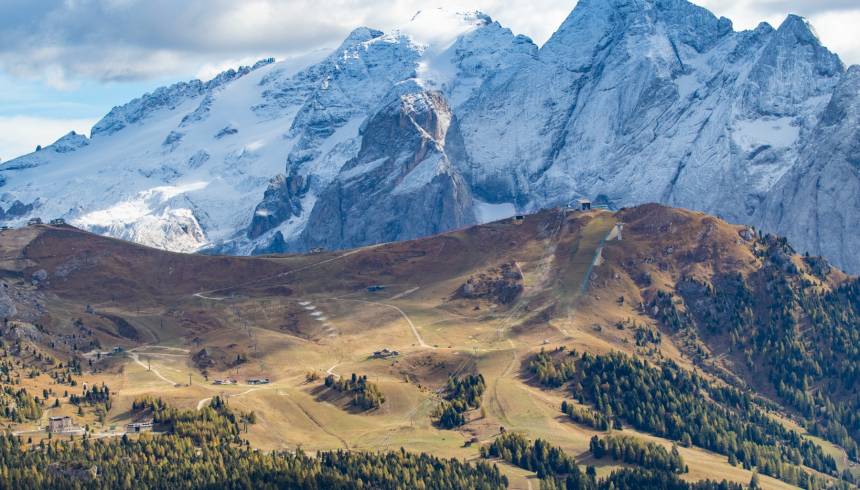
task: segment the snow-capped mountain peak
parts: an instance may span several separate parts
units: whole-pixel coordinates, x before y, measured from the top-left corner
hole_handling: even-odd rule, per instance
[[[88,229],[173,250],[211,250],[240,254],[348,246],[409,238],[589,197],[612,208],[652,201],[698,209],[787,235],[804,250],[827,253],[844,268],[860,272],[860,258],[849,249],[860,237],[860,179],[857,172],[857,74],[823,46],[807,20],[791,15],[776,29],[764,23],[754,30],[734,31],[731,22],[685,0],[581,0],[552,37],[540,48],[481,13],[426,9],[390,33],[363,26],[352,31],[336,49],[303,62],[264,60],[254,66],[227,71],[207,82],[195,80],[161,88],[114,109],[94,126],[91,139],[73,133],[44,149],[0,165],[0,219],[19,224],[31,216],[60,217]],[[832,193],[841,200],[823,208]]]
[[[479,11],[459,12],[440,7],[432,9],[420,10],[411,18],[409,22],[395,30],[400,33],[408,36],[416,43],[442,51],[448,48],[459,37],[478,28],[486,26],[493,22],[489,16]]]

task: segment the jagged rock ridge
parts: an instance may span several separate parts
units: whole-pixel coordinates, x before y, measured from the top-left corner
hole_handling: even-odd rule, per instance
[[[860,188],[856,109],[860,104],[856,67],[847,71],[838,57],[822,46],[809,23],[792,14],[776,29],[764,23],[751,31],[734,31],[731,22],[684,0],[582,0],[542,48],[479,13],[453,14],[439,9],[421,12],[403,28],[387,33],[367,28],[356,29],[328,57],[309,63],[265,61],[204,82],[194,81],[160,89],[113,111],[94,127],[92,140],[76,136],[0,166],[5,182],[0,207],[33,208],[4,218],[16,224],[33,215],[61,216],[81,227],[173,250],[206,250],[240,254],[343,247],[410,238],[589,197],[616,207],[654,201],[697,209],[788,236],[803,252],[822,253],[847,270],[860,272],[860,259],[849,246],[860,237]]]

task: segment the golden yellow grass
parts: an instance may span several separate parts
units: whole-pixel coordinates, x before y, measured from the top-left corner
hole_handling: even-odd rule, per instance
[[[607,212],[579,213],[566,217],[558,235],[551,233],[561,218],[555,210],[528,217],[525,224],[498,223],[424,240],[323,255],[266,258],[266,268],[250,264],[250,259],[194,259],[213,268],[200,278],[190,277],[163,296],[153,285],[140,305],[129,306],[96,289],[88,293],[102,311],[124,317],[140,331],[143,342],[188,349],[187,356],[151,348],[137,350],[142,363],[152,365],[152,372],[126,357],[121,371],[83,377],[90,383],[105,381],[117,393],[106,426],[119,426],[130,420],[129,407],[136,396],[157,395],[180,407],[194,409],[219,394],[235,409],[256,412],[258,419],[245,436],[260,449],[406,449],[468,459],[478,458],[478,444],[465,445],[473,437],[486,444],[504,428],[557,444],[586,464],[594,464],[602,476],[618,466],[609,460],[591,461],[587,452],[589,438],[599,433],[571,422],[559,410],[565,391],[539,389],[523,380],[522,363],[542,347],[567,346],[588,352],[634,351],[631,331],[614,329],[615,322],[629,318],[645,324],[654,323],[637,310],[639,290],[620,265],[627,256],[640,259],[667,244],[626,241],[606,243],[604,264],[594,267],[587,293],[581,289],[598,247],[620,217]],[[487,383],[482,409],[469,414],[470,422],[458,432],[436,429],[432,416],[447,373],[482,373]],[[494,305],[486,301],[452,302],[450,296],[470,275],[512,260],[523,272],[524,294],[512,305]],[[316,393],[322,379],[307,384],[306,373],[365,374],[381,388],[387,399],[379,410],[358,414]],[[726,457],[695,448],[679,448],[691,471],[683,478],[749,481],[751,472],[727,464]],[[247,356],[247,363],[211,367],[207,382],[191,360],[191,354],[204,347]],[[88,319],[78,296],[67,296],[66,288],[45,293],[56,295],[55,323],[66,325],[81,314]],[[502,463],[514,489],[539,485],[528,472]],[[234,273],[240,287],[194,296],[194,292],[225,287],[218,275]],[[660,354],[690,366],[670,340],[665,338]],[[706,219],[696,213],[682,212],[671,218],[687,227]],[[397,359],[370,359],[371,353],[385,347],[402,353]],[[213,386],[212,378],[236,376],[239,386]],[[0,240],[0,249],[13,254],[32,234],[8,245]],[[270,385],[248,386],[244,381],[253,376],[270,376]],[[781,482],[762,476],[764,488],[786,488]],[[747,251],[733,245],[736,260],[753,260]],[[109,263],[109,274],[126,274],[123,263]],[[672,442],[627,430],[632,435],[671,446]],[[163,276],[142,270],[140,282],[155,281]],[[99,288],[98,276],[81,281],[81,287]],[[104,344],[132,346],[133,342],[112,337]],[[726,238],[737,230],[723,224],[716,230]],[[145,254],[146,263],[155,268],[161,256]],[[385,291],[368,292],[367,285],[385,284]],[[120,245],[112,241],[107,244],[119,254]],[[74,410],[64,403],[60,413]],[[625,235],[644,234],[632,228]],[[81,421],[93,423],[92,413]],[[655,278],[669,281],[668,273]],[[415,331],[428,346],[421,346]],[[170,255],[169,262],[183,257]]]

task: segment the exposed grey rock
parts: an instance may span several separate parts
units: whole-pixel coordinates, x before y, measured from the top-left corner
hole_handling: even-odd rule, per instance
[[[180,123],[179,127],[186,127],[204,120],[208,117],[211,111],[211,107],[214,101],[212,94],[206,94],[201,101],[195,110],[183,117]]]
[[[289,176],[280,174],[272,178],[266,191],[263,200],[257,207],[247,233],[249,238],[253,239],[272,229],[292,216],[299,216],[302,212],[301,198],[307,191],[310,183],[302,176],[294,173]]]
[[[3,214],[3,218],[15,218],[25,216],[33,210],[35,206],[34,203],[26,204],[16,199],[7,210]]]
[[[77,134],[75,131],[71,131],[51,145],[50,145],[45,149],[54,151],[56,153],[66,153],[74,151],[86,146],[89,144],[89,140],[86,136]]]
[[[403,28],[389,33],[358,27],[328,56],[302,67],[283,62],[227,71],[209,82],[192,81],[162,88],[111,111],[93,130],[94,140],[73,134],[42,150],[0,165],[0,178],[6,178],[0,220],[19,225],[35,213],[63,217],[83,228],[179,251],[207,250],[238,254],[339,248],[421,236],[472,223],[563,204],[582,196],[612,208],[654,202],[696,209],[787,236],[798,250],[822,255],[851,272],[860,272],[860,259],[853,249],[860,223],[859,144],[857,137],[857,68],[846,71],[838,57],[822,46],[809,23],[792,15],[776,28],[764,23],[752,30],[734,31],[731,22],[685,0],[581,0],[555,34],[541,48],[479,13],[448,15],[438,10],[425,10]],[[181,129],[181,141],[151,128]],[[115,156],[131,145],[127,158],[119,163]]]
[[[129,126],[144,122],[148,118],[159,111],[166,109],[173,110],[188,100],[213,91],[258,69],[274,62],[273,58],[257,61],[252,67],[243,66],[237,70],[231,69],[221,73],[207,83],[196,79],[188,82],[182,82],[166,87],[161,87],[136,99],[124,105],[115,107],[101,120],[95,124],[91,131],[91,138],[108,136]]]
[[[175,149],[180,143],[184,135],[183,133],[176,131],[171,131],[167,136],[162,144],[162,145],[167,151],[171,151]]]
[[[301,238],[303,247],[337,248],[408,239],[429,235],[475,222],[469,189],[446,152],[449,145],[462,155],[459,128],[450,108],[440,93],[425,91],[417,85],[397,87],[381,110],[375,114],[362,130],[362,145],[358,156],[345,164],[337,178],[321,195],[311,214]]]
[[[86,136],[77,134],[75,131],[71,131],[50,145],[44,148],[38,147],[36,152],[11,160],[0,165],[0,171],[12,171],[38,167],[43,164],[60,155],[68,154],[76,151],[89,145],[90,141]],[[5,182],[6,177],[2,176],[3,181]]]
[[[32,274],[32,283],[35,285],[45,282],[48,278],[48,272],[43,269],[39,269]]]
[[[237,128],[230,126],[226,126],[221,129],[214,135],[215,139],[221,139],[227,136],[235,135],[239,132]]]
[[[778,230],[790,237],[797,248],[817,255],[821,255],[851,271],[860,271],[860,257],[855,248],[860,239],[860,154],[860,66],[853,66],[847,72],[822,115],[818,125],[801,151],[798,164],[779,181],[765,202],[758,218],[766,229]]]
[[[833,212],[816,205],[809,208],[819,226],[802,230],[790,224],[790,212],[782,219],[764,218],[764,201],[781,202],[773,193],[797,176],[802,155],[823,133],[814,131],[834,89],[843,77],[844,68],[837,56],[822,46],[806,20],[790,15],[777,30],[765,24],[752,31],[734,32],[729,22],[683,0],[581,0],[569,18],[540,51],[537,60],[499,74],[482,88],[482,98],[470,101],[460,116],[472,165],[467,173],[474,193],[533,209],[563,204],[577,195],[603,196],[616,207],[655,202],[696,209],[787,236],[802,250],[817,254],[827,250],[818,243],[831,242],[830,257],[839,265],[858,272],[860,264],[836,238],[860,224],[855,213],[843,209],[860,209],[856,196],[845,187],[840,195],[843,205],[837,221]],[[827,155],[827,144],[814,150]]]
[[[210,154],[204,150],[199,150],[190,157],[189,158],[187,164],[189,168],[194,169],[198,168],[208,161],[210,158]]]

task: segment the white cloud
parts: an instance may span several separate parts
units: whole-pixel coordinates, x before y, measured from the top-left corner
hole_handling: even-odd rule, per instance
[[[696,2],[718,15],[727,17],[733,21],[736,29],[751,29],[763,21],[770,23],[773,27],[778,27],[790,12],[808,18],[825,47],[838,54],[846,64],[860,64],[860,36],[857,36],[855,26],[860,25],[860,3],[856,0],[697,0]]]
[[[839,54],[846,63],[853,64],[860,64],[860,36],[857,35],[856,26],[860,26],[860,9],[842,12],[827,12],[814,16],[810,19],[823,43],[833,51]]]
[[[34,151],[37,145],[46,146],[52,143],[73,129],[80,134],[89,134],[90,129],[96,121],[92,119],[58,119],[23,116],[0,116],[0,159],[5,161]]]
[[[40,0],[0,0],[0,158],[8,159],[53,141],[72,129],[86,133],[95,120],[82,117],[106,112],[111,105],[125,101],[120,99],[97,99],[94,94],[100,86],[134,86],[127,81],[177,80],[193,77],[207,79],[224,70],[271,56],[279,58],[317,56],[322,48],[335,48],[354,27],[367,26],[387,31],[406,24],[417,11],[440,7],[458,11],[481,10],[518,34],[529,35],[539,46],[547,40],[576,5],[576,0],[311,0]],[[808,17],[826,46],[840,55],[847,64],[860,63],[860,39],[854,26],[860,25],[860,5],[857,0],[694,0],[716,14],[730,18],[738,29],[751,29],[764,20],[777,27],[790,12]],[[68,92],[69,96],[45,97],[43,86]],[[61,116],[56,118],[20,116],[16,114]],[[51,115],[44,112],[50,104]]]
[[[440,6],[458,10],[482,10],[516,33],[529,35],[540,45],[551,35],[576,4],[574,0],[429,0],[293,0],[79,0],[1,0],[0,5],[0,69],[23,78],[38,79],[55,87],[74,88],[75,79],[111,81],[138,80],[164,76],[180,78],[200,73],[210,75],[215,67],[226,66],[225,61],[294,56],[321,47],[335,47],[352,28],[362,25],[387,30],[404,24],[419,10]],[[857,0],[696,0],[702,5],[733,20],[738,28],[750,28],[764,20],[778,25],[790,11],[809,17],[818,28],[824,41],[850,62],[860,62],[860,38],[854,34],[851,20],[860,14]]]
[[[254,60],[269,56],[290,57],[323,47],[334,48],[354,27],[365,26],[386,30],[405,24],[418,10],[440,6],[455,10],[482,10],[519,34],[529,35],[539,43],[545,42],[576,4],[567,0],[471,0],[467,1],[435,0],[428,5],[425,0],[247,0],[238,2],[230,0],[62,0],[5,0],[0,3],[0,70],[25,79],[36,79],[61,88],[74,88],[74,79],[118,81],[168,76],[182,77],[201,72],[211,75],[212,67],[224,66],[227,60]]]

